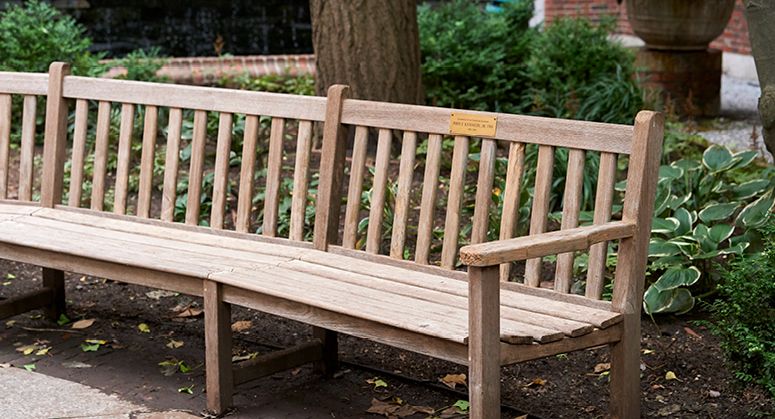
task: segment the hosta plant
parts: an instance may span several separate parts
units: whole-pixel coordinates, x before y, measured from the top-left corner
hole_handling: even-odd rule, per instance
[[[660,167],[649,254],[652,276],[658,276],[649,286],[644,296],[644,308],[647,313],[685,313],[695,305],[695,296],[692,291],[713,293],[718,279],[712,268],[714,259],[728,255],[742,255],[758,235],[756,229],[764,223],[775,202],[773,183],[765,178],[738,184],[731,180],[733,172],[750,164],[757,155],[757,151],[733,152],[725,146],[713,145],[704,150],[701,161],[683,159]]]

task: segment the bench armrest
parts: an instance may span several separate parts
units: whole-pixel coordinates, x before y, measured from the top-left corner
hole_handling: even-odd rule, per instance
[[[509,262],[586,249],[593,244],[606,241],[630,237],[634,235],[636,228],[635,223],[620,221],[603,224],[570,229],[510,239],[465,246],[460,249],[460,261],[466,265],[480,267],[491,266]]]

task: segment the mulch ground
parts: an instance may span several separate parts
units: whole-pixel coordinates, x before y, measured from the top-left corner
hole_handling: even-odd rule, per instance
[[[4,320],[0,327],[0,363],[15,367],[34,366],[36,372],[83,383],[140,404],[159,409],[178,409],[205,416],[204,335],[201,299],[70,273],[67,278],[68,324],[60,324],[41,318],[37,311]],[[322,418],[382,418],[368,409],[411,418],[438,417],[465,417],[453,405],[466,398],[466,385],[456,384],[454,389],[444,383],[458,380],[467,372],[465,367],[348,336],[340,336],[341,370],[332,378],[317,376],[308,365],[238,386],[232,418]],[[694,418],[742,418],[752,413],[770,411],[774,407],[760,388],[734,386],[715,337],[692,321],[706,317],[699,308],[687,316],[657,316],[658,327],[647,318],[643,319],[641,400],[643,417]],[[598,418],[608,417],[609,401],[607,367],[609,352],[606,346],[502,368],[503,418]],[[311,334],[309,326],[234,306],[233,317],[234,356],[249,357],[304,342]],[[0,259],[0,296],[7,297],[40,287],[40,268]],[[75,321],[95,319],[86,329],[72,328]],[[405,416],[414,407],[421,412]]]

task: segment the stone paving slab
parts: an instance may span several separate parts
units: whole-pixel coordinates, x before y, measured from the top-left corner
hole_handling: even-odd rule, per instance
[[[90,419],[190,419],[198,417],[182,412],[151,412],[145,407],[121,400],[116,396],[104,394],[97,390],[81,384],[18,368],[0,368],[0,419],[60,419],[69,418]]]

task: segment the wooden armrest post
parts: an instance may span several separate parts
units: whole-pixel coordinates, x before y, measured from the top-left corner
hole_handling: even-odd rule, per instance
[[[500,417],[500,271],[499,264],[482,268],[472,266],[468,267],[469,283],[469,351],[470,409],[472,419],[483,419]]]
[[[664,126],[664,117],[657,112],[643,111],[637,115],[634,128],[632,151],[630,158],[628,180],[623,211],[623,221],[635,223],[636,229],[633,237],[622,239],[619,246],[619,256],[614,284],[613,309],[623,314],[623,333],[621,341],[611,344],[611,418],[627,418],[640,417],[640,317],[651,226],[652,221]]]

